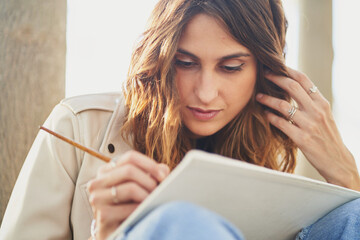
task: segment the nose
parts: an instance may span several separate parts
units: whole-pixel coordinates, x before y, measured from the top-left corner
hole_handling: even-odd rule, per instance
[[[200,75],[195,87],[195,94],[201,102],[201,103],[205,104],[209,104],[218,97],[219,94],[218,83],[216,80],[216,74],[209,70],[204,70],[202,71],[201,71]]]

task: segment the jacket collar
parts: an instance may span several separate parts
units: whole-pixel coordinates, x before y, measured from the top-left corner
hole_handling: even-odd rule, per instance
[[[126,113],[125,101],[123,94],[120,94],[118,98],[115,99],[116,105],[105,132],[104,138],[99,150],[101,152],[108,156],[113,157],[118,156],[134,148],[124,141],[121,135],[120,130],[123,125],[125,119]]]

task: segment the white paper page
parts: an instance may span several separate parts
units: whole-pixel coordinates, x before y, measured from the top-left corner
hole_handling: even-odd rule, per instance
[[[120,233],[140,219],[150,211],[161,204],[172,201],[188,201],[205,207],[221,215],[238,227],[247,239],[293,239],[300,229],[312,223],[336,207],[353,199],[360,198],[360,193],[352,190],[294,175],[271,170],[251,164],[196,150],[189,152],[178,166],[128,218],[115,232],[109,239],[114,239]]]

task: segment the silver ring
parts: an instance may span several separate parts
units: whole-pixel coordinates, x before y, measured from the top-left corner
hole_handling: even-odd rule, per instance
[[[91,223],[91,228],[90,230],[92,239],[96,239],[96,234],[98,230],[96,226],[96,221],[94,218]]]
[[[119,200],[117,196],[117,191],[114,185],[113,187],[112,185],[111,190],[111,194],[113,198],[113,203],[115,204],[119,203]]]
[[[293,118],[295,114],[296,113],[298,108],[296,106],[292,106],[290,110],[288,112],[289,114],[287,118],[290,123],[292,124],[294,123]]]
[[[309,95],[313,93],[315,93],[319,90],[318,89],[315,85],[310,88],[309,89]]]

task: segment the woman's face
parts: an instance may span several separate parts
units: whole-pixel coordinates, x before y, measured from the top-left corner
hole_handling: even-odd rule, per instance
[[[250,99],[254,90],[257,75],[256,60],[252,53],[245,47],[233,39],[229,33],[210,16],[203,14],[198,14],[188,23],[181,37],[175,59],[176,74],[175,79],[179,94],[181,103],[181,115],[183,123],[197,138],[205,136],[209,136],[217,132],[233,119],[243,109]]]

